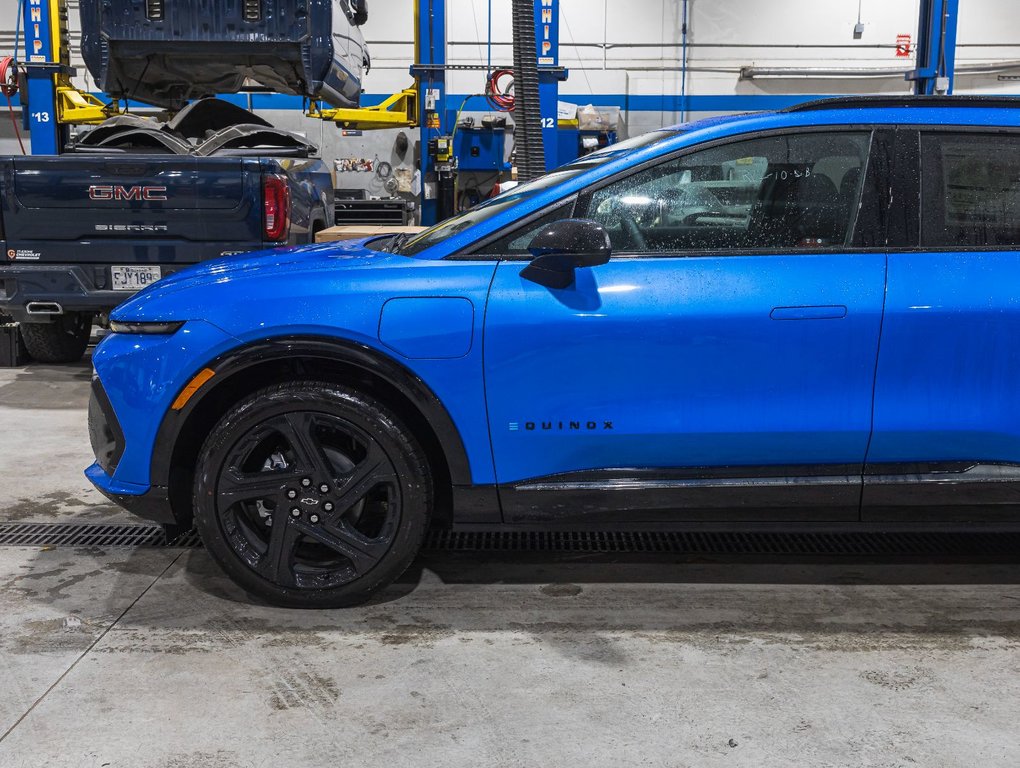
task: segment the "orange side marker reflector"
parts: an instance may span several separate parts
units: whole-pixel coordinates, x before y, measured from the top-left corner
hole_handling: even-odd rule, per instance
[[[205,383],[216,374],[211,368],[204,368],[197,374],[193,378],[181,392],[172,404],[171,409],[177,411],[183,409],[191,398],[202,386]]]

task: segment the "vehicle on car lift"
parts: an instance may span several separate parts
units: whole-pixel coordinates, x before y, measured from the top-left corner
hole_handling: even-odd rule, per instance
[[[334,214],[332,174],[313,146],[300,136],[277,129],[251,112],[218,99],[196,101],[165,123],[133,115],[116,116],[85,134],[60,155],[0,158],[0,235],[7,258],[0,262],[0,309],[18,321],[29,353],[38,361],[53,363],[78,361],[86,349],[94,317],[104,315],[136,291],[191,264],[222,256],[271,247],[314,242],[315,233],[332,225]]]
[[[1020,133],[1011,99],[836,99],[772,113],[716,118],[650,134],[522,185],[413,237],[386,237],[215,261],[169,276],[113,312],[112,333],[96,349],[90,427],[97,462],[85,474],[108,497],[147,518],[198,529],[210,554],[240,586],[277,604],[334,607],[361,601],[398,576],[415,556],[431,521],[460,527],[535,526],[916,527],[1020,524],[1020,261]],[[688,204],[712,189],[713,205]]]
[[[192,99],[240,91],[247,80],[277,92],[305,96],[338,107],[358,107],[364,73],[371,64],[360,28],[367,20],[367,0],[256,0],[211,6],[206,2],[114,0],[81,0],[82,56],[99,89],[111,96],[179,109]]]

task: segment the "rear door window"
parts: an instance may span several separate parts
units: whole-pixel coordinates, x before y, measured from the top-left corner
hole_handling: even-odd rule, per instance
[[[1020,134],[987,135],[975,134],[930,133],[922,136],[921,171],[922,245],[929,247],[1014,247],[1020,245]]]

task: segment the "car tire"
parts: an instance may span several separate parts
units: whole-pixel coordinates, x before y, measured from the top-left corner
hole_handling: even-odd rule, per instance
[[[357,389],[328,382],[294,382],[267,387],[246,397],[222,417],[207,437],[197,459],[194,493],[195,524],[206,548],[233,581],[252,594],[275,605],[305,608],[332,608],[360,604],[401,575],[417,555],[428,527],[433,506],[433,489],[427,460],[417,440],[389,408]]]
[[[92,314],[78,312],[68,312],[55,317],[52,322],[42,323],[20,323],[20,330],[30,357],[40,363],[71,363],[79,361],[85,353],[91,334],[92,326]]]

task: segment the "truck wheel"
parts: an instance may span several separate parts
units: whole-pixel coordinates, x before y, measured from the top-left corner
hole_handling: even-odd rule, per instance
[[[309,232],[309,243],[312,244],[316,243],[316,237],[318,233],[327,228],[324,221],[317,219],[313,221],[313,222]]]
[[[352,7],[353,15],[352,23],[356,26],[360,27],[367,23],[368,15],[367,0],[352,0],[351,7]]]
[[[421,447],[399,418],[381,403],[353,388],[333,383],[299,381],[265,388],[243,399],[214,426],[198,456],[194,492],[195,523],[207,551],[239,586],[271,603],[287,607],[328,608],[359,604],[400,576],[417,554],[429,523],[433,494],[428,464]]]
[[[44,363],[71,363],[79,361],[85,352],[90,338],[92,326],[92,314],[78,312],[69,312],[55,317],[52,322],[42,323],[21,323],[20,329],[28,352],[34,360]]]

